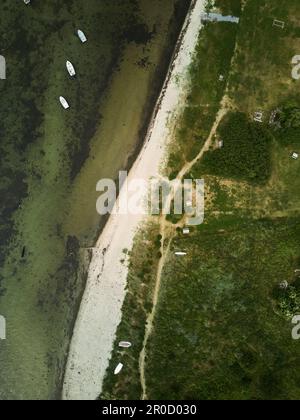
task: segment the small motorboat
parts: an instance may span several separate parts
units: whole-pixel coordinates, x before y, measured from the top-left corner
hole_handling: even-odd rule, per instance
[[[83,43],[87,42],[87,38],[83,31],[82,30],[78,30],[77,32],[78,36],[82,43]]]
[[[119,347],[124,348],[130,348],[132,345],[130,342],[122,341],[119,343]]]
[[[121,363],[119,363],[114,372],[115,375],[117,375],[121,372],[123,368],[123,364]]]
[[[66,64],[67,69],[71,77],[73,77],[77,74],[76,73],[75,69],[73,65],[70,61],[67,61]]]
[[[60,102],[64,109],[68,109],[70,107],[66,99],[62,96],[61,95],[59,99],[60,101]]]

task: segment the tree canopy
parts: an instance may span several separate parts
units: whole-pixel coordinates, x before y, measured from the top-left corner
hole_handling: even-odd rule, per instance
[[[224,119],[219,128],[218,135],[223,142],[224,147],[220,149],[208,151],[205,155],[201,164],[201,169],[212,174],[225,177],[239,179],[254,183],[263,183],[267,181],[271,172],[271,142],[272,136],[266,127],[260,124],[250,121],[245,113],[238,112],[230,112]]]

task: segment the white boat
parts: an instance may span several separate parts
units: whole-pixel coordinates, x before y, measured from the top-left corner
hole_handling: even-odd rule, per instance
[[[60,101],[60,102],[64,109],[68,109],[70,107],[66,99],[62,96],[61,95],[59,99]]]
[[[119,347],[124,348],[130,348],[132,345],[130,342],[122,341],[119,343]]]
[[[79,30],[77,32],[78,36],[82,43],[83,43],[87,42],[87,38],[83,31]]]
[[[67,69],[71,77],[75,76],[76,74],[75,68],[74,68],[73,64],[69,61],[67,61],[66,64]]]
[[[121,372],[123,368],[123,364],[121,363],[119,363],[114,372],[115,375],[117,375]]]

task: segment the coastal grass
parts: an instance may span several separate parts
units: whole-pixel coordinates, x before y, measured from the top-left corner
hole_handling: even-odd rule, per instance
[[[152,332],[146,351],[146,382],[148,399],[173,399],[294,400],[299,399],[300,369],[300,344],[291,337],[292,326],[291,319],[298,307],[295,303],[295,290],[297,298],[299,280],[294,272],[300,265],[300,203],[299,184],[300,162],[291,159],[291,151],[298,151],[300,134],[296,116],[300,108],[300,101],[295,95],[296,83],[291,80],[291,59],[299,47],[297,27],[300,17],[300,4],[296,1],[274,1],[249,0],[245,2],[236,38],[236,48],[233,60],[228,56],[228,91],[232,112],[221,122],[217,136],[222,133],[230,148],[221,152],[215,147],[208,151],[203,161],[191,169],[189,177],[205,179],[205,224],[191,230],[188,236],[177,233],[174,239],[163,270],[160,294]],[[216,76],[214,62],[219,63],[218,50],[202,49],[202,71],[204,62],[214,75],[195,71],[191,91],[202,83],[203,95],[213,106],[207,111],[209,123],[205,126],[202,107],[194,107],[192,112],[184,111],[169,159],[169,176],[174,176],[186,161],[198,135],[202,144],[214,120],[223,92],[216,94]],[[115,383],[110,375],[114,365],[110,365],[105,396],[127,398],[115,384],[137,381],[137,372],[126,371]],[[221,30],[217,39],[212,41],[219,24],[209,24],[199,37],[199,45],[222,46]],[[293,119],[288,114],[270,126],[269,121],[272,111],[278,108],[283,113],[293,100]],[[244,121],[245,136],[238,145],[235,127],[227,121],[238,116]],[[254,126],[261,134],[252,139],[254,111],[263,110],[263,123]],[[225,1],[222,11],[227,14],[238,14],[238,2]],[[272,26],[274,17],[286,21],[286,28],[282,31]],[[264,136],[268,137],[265,152],[260,155],[259,137],[264,141]],[[241,159],[242,153],[254,147],[251,161]],[[178,249],[184,249],[188,255],[181,259],[175,257],[174,251]],[[131,316],[124,305],[123,325],[130,323]],[[284,280],[288,282],[287,292],[283,293],[279,287]],[[258,183],[248,176],[252,169],[258,176]],[[133,254],[131,261],[133,269],[138,258]],[[293,121],[294,126],[285,126],[285,121]],[[187,105],[192,103],[189,95]],[[208,81],[206,89],[203,80]]]
[[[154,332],[149,341],[146,377],[149,397],[155,399],[285,399],[298,399],[300,350],[297,342],[291,339],[292,318],[298,308],[292,301],[297,285],[295,270],[299,268],[300,247],[299,234],[299,162],[291,160],[291,151],[299,146],[299,127],[289,131],[281,124],[269,125],[269,117],[274,109],[279,108],[294,95],[295,84],[290,79],[290,61],[299,40],[290,29],[294,24],[289,18],[291,9],[300,16],[300,6],[293,2],[261,2],[250,0],[245,3],[237,38],[237,50],[230,75],[229,90],[232,105],[251,126],[254,112],[261,109],[265,114],[261,130],[273,138],[268,142],[268,153],[253,159],[253,168],[263,177],[261,186],[246,176],[251,166],[241,168],[248,160],[243,158],[243,142],[247,140],[246,148],[257,148],[248,136],[252,129],[235,146],[235,155],[226,149],[226,141],[234,141],[236,130],[223,119],[218,132],[225,137],[224,151],[210,150],[198,167],[192,169],[191,174],[196,177],[203,176],[206,181],[206,222],[184,239],[179,237],[173,241],[174,248],[186,249],[187,257],[181,260],[175,259],[171,253],[164,269],[161,293],[155,321]],[[272,22],[275,17],[286,20],[287,29],[279,34],[274,32]],[[279,284],[285,280],[289,285],[283,302]],[[300,108],[298,99],[295,105],[296,110]],[[239,165],[241,170],[238,176],[236,170]],[[219,159],[220,154],[224,156],[224,161]]]
[[[197,155],[201,149],[215,119],[228,77],[230,65],[234,50],[237,30],[237,25],[226,23],[220,23],[216,24],[208,23],[204,27],[200,32],[198,42],[189,72],[190,88],[182,115],[178,123],[178,129],[174,139],[171,143],[170,148],[168,167],[168,176],[171,178],[175,177],[185,162],[193,160]]]
[[[189,255],[184,259],[176,259],[172,252],[165,267],[159,305],[157,310],[153,334],[149,342],[146,377],[149,396],[154,399],[297,399],[300,374],[299,364],[300,356],[298,343],[291,339],[292,323],[276,313],[277,303],[273,298],[273,291],[283,279],[293,283],[299,257],[299,219],[253,220],[236,216],[226,221],[226,216],[209,222],[187,239],[178,238],[173,244],[173,249],[185,249]]]
[[[103,391],[101,395],[101,399],[117,399],[124,400],[139,399],[142,393],[140,381],[139,366],[139,355],[142,349],[143,345],[145,325],[148,313],[151,312],[153,289],[155,282],[161,243],[161,237],[159,233],[159,224],[154,220],[146,227],[144,231],[139,233],[135,239],[135,243],[132,250],[129,254],[124,253],[124,261],[129,258],[129,271],[127,285],[127,291],[123,306],[122,315],[122,320],[117,330],[115,344],[108,370],[103,383]],[[113,374],[115,368],[121,360],[124,365],[122,374],[117,376]],[[131,349],[122,349],[118,347],[118,343],[125,340],[132,343]]]

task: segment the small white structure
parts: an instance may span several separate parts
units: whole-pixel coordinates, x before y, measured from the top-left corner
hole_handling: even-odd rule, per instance
[[[87,38],[83,31],[82,30],[78,30],[77,33],[78,36],[82,43],[83,43],[87,42]]]
[[[0,317],[0,340],[6,340],[6,320],[1,314]]]
[[[285,25],[285,22],[275,19],[273,21],[273,26],[278,27],[282,29],[284,29]]]
[[[186,228],[183,229],[183,233],[184,235],[188,235],[190,233],[190,229],[186,227]]]
[[[0,55],[0,79],[5,80],[6,78],[6,60],[4,56]]]
[[[262,123],[263,121],[263,113],[262,111],[258,111],[254,113],[254,121]]]
[[[205,13],[201,15],[201,19],[202,21],[217,22],[226,22],[239,24],[239,18],[234,16],[223,16],[222,14],[216,13]]]
[[[293,159],[297,160],[299,158],[299,154],[295,152],[293,152],[292,157]]]
[[[175,255],[181,257],[181,256],[185,256],[188,254],[185,252],[175,252]]]
[[[122,370],[123,368],[123,364],[121,363],[119,363],[116,368],[114,372],[114,375],[118,375]]]
[[[125,341],[121,341],[119,344],[119,347],[124,348],[129,348],[133,345],[129,342]]]
[[[225,78],[224,75],[220,74],[219,77],[219,81],[222,82],[223,82]]]
[[[24,0],[24,2],[26,5],[30,4],[30,0]]]
[[[62,96],[59,97],[60,102],[64,109],[66,109],[70,108],[70,107],[66,99]]]
[[[73,65],[70,61],[67,61],[66,64],[67,69],[71,77],[73,77],[77,74],[76,73],[75,69]]]

